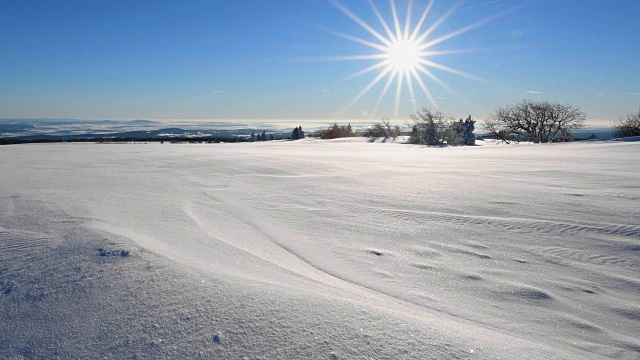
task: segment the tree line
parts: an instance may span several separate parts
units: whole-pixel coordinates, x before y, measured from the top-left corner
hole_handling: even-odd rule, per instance
[[[576,106],[548,101],[540,101],[524,100],[518,103],[496,109],[483,124],[486,136],[508,143],[512,142],[527,141],[535,143],[543,143],[573,140],[575,131],[584,128],[587,115]],[[451,145],[475,145],[475,139],[474,131],[476,122],[470,115],[464,120],[455,118],[440,111],[427,108],[422,109],[410,115],[411,121],[407,123],[409,142],[415,144],[421,144],[434,146]],[[640,136],[640,110],[636,113],[627,113],[627,117],[622,117],[612,123],[614,130],[614,137],[621,137]],[[389,119],[384,119],[364,131],[361,135],[366,137],[379,138],[396,138],[402,134],[400,127],[391,125]],[[350,126],[348,130],[339,125],[335,124],[320,132],[322,138],[355,136]]]

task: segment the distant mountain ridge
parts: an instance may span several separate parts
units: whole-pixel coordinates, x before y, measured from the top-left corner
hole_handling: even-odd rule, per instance
[[[160,122],[140,119],[127,121],[107,120],[44,119],[0,119],[0,143],[45,142],[108,140],[157,140],[190,139],[223,140],[244,141],[253,133],[261,133],[265,131],[281,138],[289,132],[277,131],[266,128],[206,128],[208,124],[192,125],[186,125],[187,128],[173,126]],[[213,126],[224,125],[221,123],[217,123]]]
[[[4,118],[0,120],[0,127],[4,124],[76,124],[120,124],[143,125],[158,125],[163,123],[155,121],[141,119],[131,120],[107,120],[109,119],[100,120],[67,119],[62,118]]]

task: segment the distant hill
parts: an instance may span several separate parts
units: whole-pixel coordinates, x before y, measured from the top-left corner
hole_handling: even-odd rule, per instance
[[[129,124],[144,125],[153,125],[162,124],[159,122],[148,120],[141,120],[137,119],[139,120],[133,120],[125,122]]]
[[[54,124],[60,125],[75,124],[91,124],[114,125],[158,125],[163,123],[157,121],[137,119],[135,120],[110,120],[106,119],[102,120],[93,120],[71,119],[34,118],[7,118],[3,119],[0,119],[0,126],[7,124],[31,124],[29,125],[45,124],[49,125]]]
[[[89,141],[96,140],[103,140],[116,141],[125,139],[130,140],[166,140],[175,139],[246,140],[253,133],[259,134],[265,131],[279,138],[289,136],[289,131],[275,130],[259,127],[248,127],[238,126],[246,124],[233,124],[221,122],[204,123],[189,125],[182,127],[167,127],[168,124],[162,122],[142,119],[130,120],[92,120],[36,118],[26,119],[12,118],[14,119],[0,119],[0,144],[27,142]],[[221,126],[230,125],[226,128]]]

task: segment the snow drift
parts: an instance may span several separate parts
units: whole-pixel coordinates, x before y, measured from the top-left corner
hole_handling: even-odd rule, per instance
[[[0,356],[30,358],[162,357],[169,358],[532,358],[605,358],[634,359],[640,356],[640,256],[640,165],[634,160],[640,151],[639,142],[592,142],[561,144],[432,148],[351,140],[224,144],[28,145],[0,147]]]

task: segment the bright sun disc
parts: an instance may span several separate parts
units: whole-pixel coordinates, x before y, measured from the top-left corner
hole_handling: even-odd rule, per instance
[[[410,71],[419,65],[420,55],[420,51],[418,45],[412,41],[402,40],[393,43],[387,50],[388,60],[389,64],[396,70],[401,71]]]
[[[396,0],[389,0],[393,23],[388,23],[375,5],[373,0],[368,1],[384,32],[379,32],[336,0],[328,0],[341,11],[366,30],[377,40],[375,42],[330,30],[334,34],[378,51],[378,53],[363,55],[352,55],[331,57],[327,60],[368,60],[377,61],[370,66],[349,76],[345,80],[349,80],[377,70],[380,72],[344,107],[341,113],[345,112],[386,78],[381,91],[372,109],[368,114],[374,115],[395,81],[396,87],[394,117],[398,117],[404,86],[408,89],[410,98],[405,100],[411,102],[415,112],[420,99],[416,99],[414,86],[417,85],[433,108],[438,108],[435,98],[423,80],[424,76],[455,96],[460,97],[448,85],[433,73],[432,68],[479,81],[485,81],[477,77],[436,62],[431,59],[436,56],[466,52],[471,50],[433,50],[435,46],[494,20],[506,13],[489,17],[439,37],[432,37],[436,28],[448,18],[457,7],[452,7],[437,19],[430,20],[431,24],[424,31],[423,27],[436,0],[430,0],[416,21],[412,21],[412,0],[407,1],[406,18],[403,25],[396,8]]]

